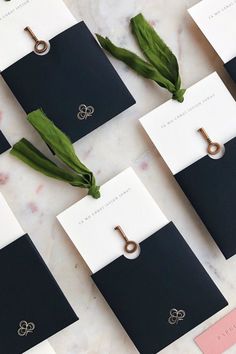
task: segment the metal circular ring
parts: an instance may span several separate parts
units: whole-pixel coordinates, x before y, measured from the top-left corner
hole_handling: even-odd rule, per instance
[[[208,148],[207,150],[209,155],[215,155],[220,152],[221,148],[221,145],[219,143],[211,142],[210,144],[209,142]]]
[[[138,248],[138,244],[136,242],[132,241],[127,241],[125,247],[125,251],[130,254],[130,253],[134,253]]]
[[[41,54],[45,52],[48,48],[48,43],[46,41],[42,40],[37,40],[39,41],[36,41],[34,48],[36,53]]]

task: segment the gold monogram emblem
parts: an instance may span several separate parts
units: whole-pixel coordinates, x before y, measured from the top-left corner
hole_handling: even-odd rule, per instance
[[[35,324],[33,322],[21,321],[19,325],[19,327],[18,332],[17,332],[19,336],[24,337],[22,336],[26,336],[30,333],[34,333],[33,332],[35,328]]]
[[[77,115],[80,120],[86,120],[87,118],[92,116],[95,110],[93,106],[86,106],[85,104],[82,104],[79,106],[79,110],[78,115]]]
[[[170,312],[170,316],[168,320],[169,324],[173,325],[177,325],[179,321],[181,321],[185,318],[186,314],[184,310],[182,310],[172,309]]]

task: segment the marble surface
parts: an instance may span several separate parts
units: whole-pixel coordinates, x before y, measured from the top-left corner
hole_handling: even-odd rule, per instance
[[[50,342],[58,354],[133,354],[137,351],[89,277],[89,270],[56,219],[56,215],[81,198],[84,192],[43,176],[31,170],[6,153],[0,157],[0,188],[25,231],[30,234],[37,247],[80,318],[79,322],[51,338]],[[230,303],[229,307],[202,324],[162,351],[163,354],[197,354],[201,352],[192,340],[212,323],[236,306],[236,257],[226,261],[212,240],[206,229],[175,181],[162,159],[149,140],[138,121],[140,117],[169,98],[169,94],[152,83],[137,76],[123,64],[115,60],[110,59],[137,101],[136,105],[75,144],[79,156],[95,173],[100,185],[127,167],[132,166],[168,218],[174,222]],[[111,37],[117,44],[138,50],[129,30],[129,18],[142,11],[177,55],[179,60],[184,86],[188,87],[215,70],[217,70],[234,96],[236,95],[236,86],[231,81],[222,67],[222,62],[188,15],[187,8],[195,4],[196,0],[65,0],[68,6],[77,18],[83,18],[91,30]],[[0,79],[0,126],[12,144],[24,136],[40,146],[39,139],[24,119],[24,113],[4,84]],[[236,346],[227,351],[235,354]]]

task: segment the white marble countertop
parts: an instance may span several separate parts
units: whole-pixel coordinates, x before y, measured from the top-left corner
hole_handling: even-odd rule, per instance
[[[30,234],[37,247],[80,318],[79,322],[51,338],[50,342],[58,354],[131,354],[136,353],[134,346],[89,277],[90,273],[82,259],[57,221],[56,215],[82,197],[84,192],[38,174],[16,160],[7,153],[0,157],[0,189],[26,232]],[[236,256],[226,261],[212,240],[206,229],[173,178],[170,172],[144,132],[138,120],[143,115],[169,98],[169,94],[152,83],[139,77],[120,62],[110,59],[137,101],[136,105],[78,142],[75,146],[80,157],[95,173],[100,185],[127,167],[132,166],[168,218],[173,221],[219,287],[231,305],[165,349],[160,353],[195,354],[200,352],[193,339],[212,323],[236,306]],[[195,4],[196,0],[65,0],[68,6],[77,18],[83,18],[91,30],[109,36],[117,43],[138,50],[128,28],[129,18],[141,11],[150,20],[178,57],[184,86],[188,87],[215,70],[217,70],[232,93],[236,96],[236,87],[223,69],[222,62],[187,13],[187,8]],[[24,136],[35,142],[39,139],[26,122],[22,110],[2,81],[0,81],[1,98],[12,107],[11,114],[5,114],[2,104],[0,121],[1,127],[11,143]],[[227,352],[236,353],[236,346]]]

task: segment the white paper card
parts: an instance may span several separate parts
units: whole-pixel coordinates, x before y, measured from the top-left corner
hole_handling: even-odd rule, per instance
[[[236,36],[236,0],[203,0],[196,5],[189,9],[189,12],[192,17],[218,54],[225,63],[232,59],[236,56],[236,44],[235,40]]]
[[[185,99],[183,103],[179,103],[171,99],[139,120],[149,136],[174,175],[201,158],[207,155],[207,143],[198,131],[199,128],[203,127],[213,141],[223,144],[230,140],[236,136],[236,105],[235,101],[217,74],[213,73],[188,89],[185,95]]]
[[[2,248],[14,241],[19,237],[20,237],[25,234],[25,233],[7,203],[2,194],[0,192],[0,219],[1,231],[0,244],[0,248]]]
[[[135,241],[139,243],[167,224],[168,221],[137,176],[133,170],[130,168],[121,173],[117,176],[106,183],[101,188],[101,198],[96,200],[88,196],[78,202],[58,216],[58,219],[91,270],[94,273],[119,257],[124,254],[124,241],[117,231],[113,230],[117,225],[121,226],[130,240]]]
[[[25,27],[30,26],[39,39],[48,40],[72,26],[77,22],[62,0],[16,0],[6,1],[2,0],[0,3],[0,48],[1,52],[0,63],[0,70],[2,71],[29,53],[33,51],[34,43],[28,34],[24,30]]]

